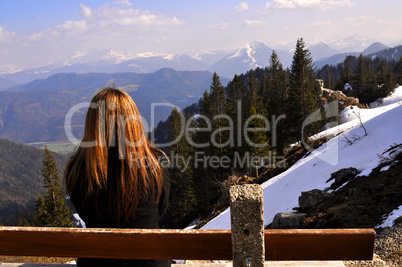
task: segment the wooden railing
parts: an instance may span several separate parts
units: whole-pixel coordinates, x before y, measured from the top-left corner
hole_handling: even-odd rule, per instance
[[[261,201],[262,195],[262,189],[255,185],[248,185],[231,188],[231,208],[232,230],[186,230],[144,229],[98,229],[14,227],[0,227],[0,255],[31,256],[107,258],[134,259],[177,259],[200,260],[233,260],[233,266],[244,266],[245,262],[247,266],[262,266],[265,260],[372,260],[374,245],[375,233],[374,229],[329,229],[325,230],[279,229],[263,230],[262,214],[256,214],[254,210],[261,210],[263,205]]]

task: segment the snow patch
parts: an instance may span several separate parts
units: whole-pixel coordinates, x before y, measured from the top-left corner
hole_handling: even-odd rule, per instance
[[[385,166],[380,169],[380,172],[387,171],[390,167],[390,165],[386,166]]]
[[[82,228],[86,228],[85,222],[82,220],[78,214],[79,213],[74,213],[73,215],[76,220],[78,221],[78,225],[76,226],[80,226],[81,224]]]
[[[25,69],[17,65],[5,65],[7,66],[0,67],[0,75],[3,74],[12,74],[20,72],[24,70]]]
[[[293,212],[293,208],[298,206],[298,199],[302,191],[309,191],[313,189],[324,189],[330,185],[326,183],[331,174],[343,168],[355,167],[362,171],[361,175],[367,175],[382,162],[379,156],[396,144],[402,143],[402,105],[395,103],[390,105],[372,109],[359,109],[353,106],[353,110],[346,111],[342,116],[350,115],[347,119],[344,119],[345,123],[332,128],[316,136],[316,137],[337,135],[331,139],[312,153],[295,163],[291,168],[262,184],[264,192],[264,224],[269,225],[277,213],[286,212]],[[227,209],[203,227],[203,229],[230,229],[230,209]],[[338,163],[335,165],[330,164],[316,156],[329,150],[336,151],[338,158]],[[367,136],[364,135],[359,119],[351,115],[353,111],[359,116],[368,132]],[[351,144],[344,141],[345,137],[351,138],[354,136],[362,137]]]
[[[163,58],[167,60],[173,60],[175,57],[175,55],[171,54],[169,54],[164,57]]]
[[[374,228],[380,228],[391,227],[393,226],[393,222],[399,217],[402,216],[402,205],[400,206],[389,214],[390,215],[387,215],[384,221],[379,225]]]
[[[382,98],[370,104],[370,107],[377,107],[389,105],[395,103],[401,102],[402,100],[402,86],[399,86],[391,95],[384,98]]]
[[[146,52],[142,53],[137,53],[135,57],[138,58],[146,58],[150,57],[165,56],[165,55],[157,53],[149,52]]]

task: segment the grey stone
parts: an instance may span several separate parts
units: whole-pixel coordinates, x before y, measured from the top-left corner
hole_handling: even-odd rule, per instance
[[[353,180],[360,172],[360,171],[355,168],[351,167],[352,168],[344,168],[339,170],[339,171],[332,173],[330,179],[327,180],[327,183],[331,181],[332,180],[334,180],[330,187],[331,189],[335,189],[337,188],[346,182]]]
[[[303,210],[305,210],[315,206],[321,202],[326,198],[332,194],[328,193],[318,189],[314,189],[310,191],[305,191],[301,193],[301,195],[298,200],[299,204],[299,207]]]
[[[276,214],[273,220],[271,227],[273,229],[298,229],[306,216],[306,213],[279,213],[277,214]]]

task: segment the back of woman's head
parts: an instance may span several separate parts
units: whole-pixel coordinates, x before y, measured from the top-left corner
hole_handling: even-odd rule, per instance
[[[157,149],[151,144],[146,135],[139,112],[134,102],[129,95],[119,89],[106,88],[96,93],[92,100],[86,116],[84,136],[81,145],[71,158],[65,170],[65,177],[67,189],[71,195],[76,189],[85,194],[84,198],[92,198],[97,204],[100,191],[109,195],[107,207],[94,207],[98,212],[102,208],[107,211],[106,216],[119,222],[126,221],[135,214],[135,210],[140,199],[145,196],[151,201],[158,199],[162,185],[162,170],[158,163]]]

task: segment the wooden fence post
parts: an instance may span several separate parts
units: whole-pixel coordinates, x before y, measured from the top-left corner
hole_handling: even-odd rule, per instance
[[[263,197],[263,191],[261,186],[256,184],[246,184],[248,185],[232,186],[230,189],[231,225],[232,235],[232,243],[233,265],[235,267],[263,267],[265,258],[264,235]]]

